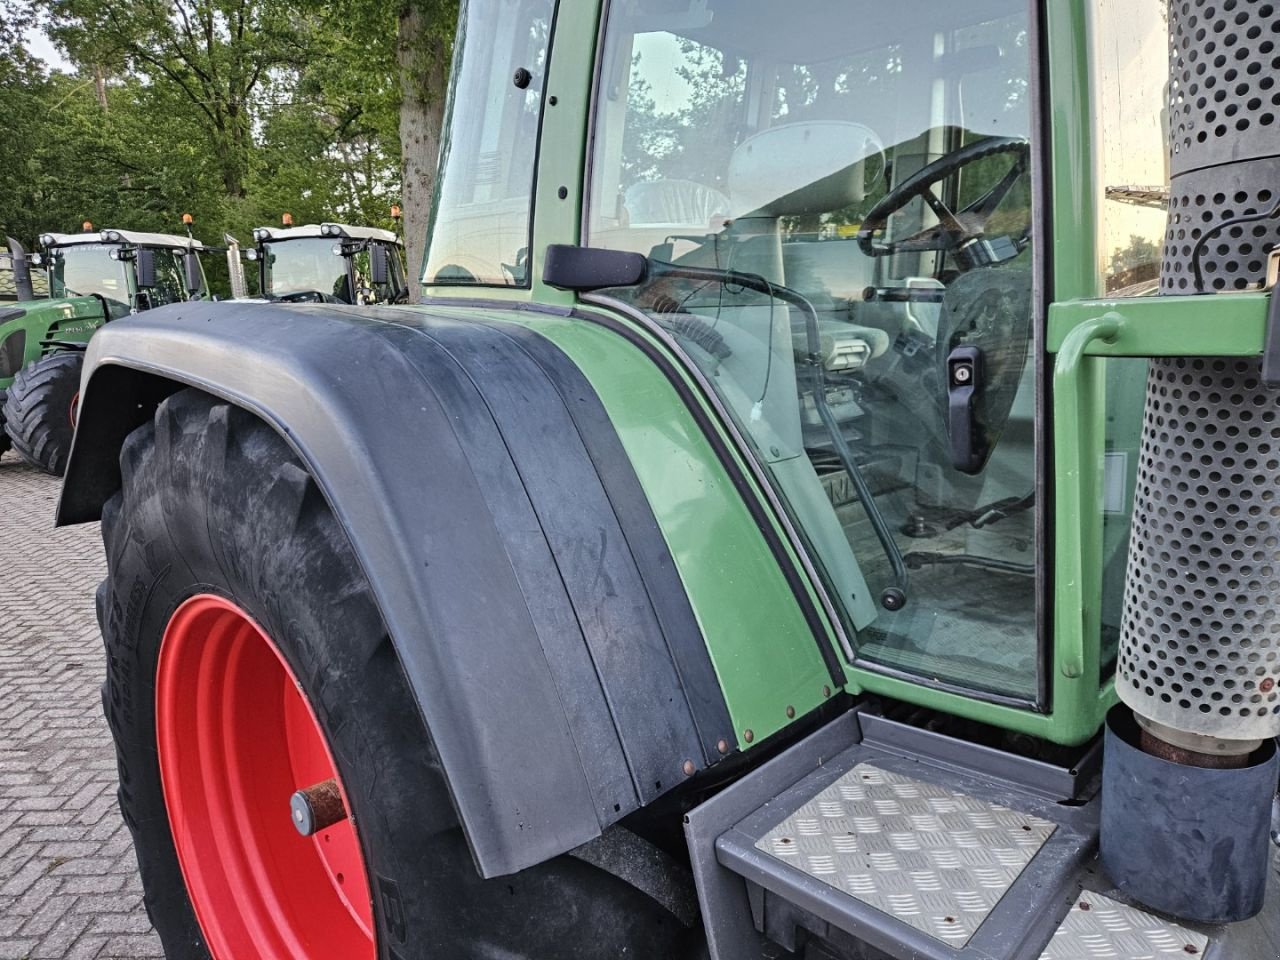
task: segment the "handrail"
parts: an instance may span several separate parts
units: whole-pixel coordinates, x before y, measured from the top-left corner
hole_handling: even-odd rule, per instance
[[[1065,523],[1084,522],[1086,516],[1082,492],[1084,463],[1093,461],[1095,451],[1084,449],[1083,412],[1081,405],[1081,368],[1089,346],[1095,341],[1114,342],[1123,329],[1124,319],[1117,313],[1111,312],[1079,324],[1067,335],[1057,355],[1053,375],[1053,426],[1055,438],[1056,560],[1056,585],[1054,647],[1059,670],[1066,679],[1077,680],[1085,675],[1085,635],[1084,556],[1078,547],[1079,539],[1060,536]],[[1068,549],[1063,548],[1064,540],[1074,540]]]

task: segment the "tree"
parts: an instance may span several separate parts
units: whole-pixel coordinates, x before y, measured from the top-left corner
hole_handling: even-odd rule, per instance
[[[395,65],[399,98],[400,184],[404,217],[403,226],[412,299],[416,299],[435,187],[445,104],[459,5],[458,0],[403,0],[391,9],[395,18]],[[372,0],[343,0],[337,5],[346,21],[355,29],[374,29],[389,7]]]
[[[54,25],[50,32],[79,63],[120,71],[126,69],[153,83],[166,83],[186,100],[185,106],[200,118],[219,163],[219,171],[227,197],[244,198],[252,148],[252,103],[272,69],[306,60],[307,23],[300,23],[290,4],[228,0],[47,0]]]

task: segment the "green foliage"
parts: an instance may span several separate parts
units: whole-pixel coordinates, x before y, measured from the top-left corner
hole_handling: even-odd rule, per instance
[[[76,231],[85,218],[98,225],[181,233],[181,214],[192,213],[197,238],[217,245],[228,232],[247,242],[253,226],[278,223],[287,210],[297,223],[335,220],[391,227],[390,205],[401,201],[401,110],[407,99],[419,104],[443,98],[443,78],[456,14],[457,0],[411,0],[389,5],[366,0],[255,0],[0,0],[0,101],[6,129],[0,136],[0,234],[10,233],[30,246],[42,231]],[[51,70],[24,47],[24,32],[40,23],[73,64],[73,73]],[[211,261],[215,281],[226,269]],[[434,168],[434,156],[415,159]]]

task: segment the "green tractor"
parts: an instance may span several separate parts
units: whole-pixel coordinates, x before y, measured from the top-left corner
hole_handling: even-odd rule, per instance
[[[204,246],[188,237],[112,229],[96,232],[89,223],[82,234],[43,234],[39,240],[45,252],[28,255],[14,240],[10,243],[16,290],[22,290],[20,302],[0,308],[0,454],[12,445],[23,459],[56,476],[64,471],[74,432],[85,346],[96,330],[109,321],[164,305],[210,295],[199,258]],[[44,268],[33,277],[31,266]],[[44,296],[36,298],[37,281]]]
[[[1273,294],[1280,202],[1274,49],[1280,6],[1231,0],[899,0],[469,0],[463,5],[421,304],[357,305],[319,278],[297,300],[170,307],[108,324],[88,347],[80,421],[61,497],[59,523],[101,522],[109,571],[96,597],[108,662],[103,697],[150,914],[170,960],[525,958],[756,960],[1080,960],[1085,957],[1272,960],[1280,950],[1280,880],[1268,831],[1280,770],[1280,299]]]
[[[383,229],[326,222],[294,227],[287,215],[283,227],[258,227],[253,230],[254,245],[243,253],[245,258],[257,266],[257,288],[262,299],[277,302],[311,302],[365,305],[403,303],[408,295],[402,244],[394,232]],[[234,293],[240,300],[248,296],[238,244],[228,252]]]

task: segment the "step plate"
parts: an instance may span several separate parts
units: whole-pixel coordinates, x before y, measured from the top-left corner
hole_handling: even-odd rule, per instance
[[[1093,960],[1099,958],[1130,960],[1167,960],[1174,957],[1204,957],[1210,938],[1097,894],[1085,892],[1059,927],[1040,960]]]
[[[963,947],[1055,830],[1052,822],[883,769],[864,762],[850,770],[758,840],[756,848],[830,886],[955,948]]]

